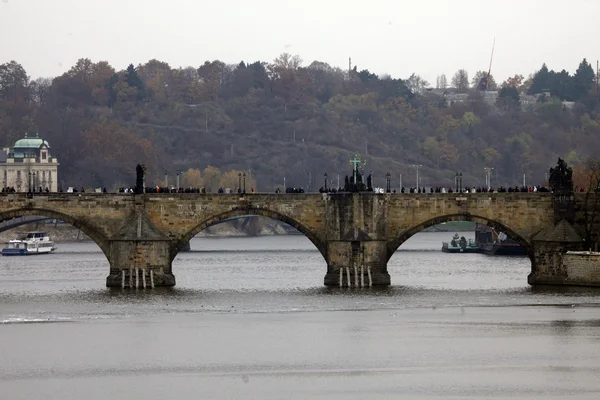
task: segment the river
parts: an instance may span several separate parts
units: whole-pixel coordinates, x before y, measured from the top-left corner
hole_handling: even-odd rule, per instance
[[[178,283],[175,288],[124,290],[104,287],[109,263],[94,243],[61,243],[56,254],[30,257],[0,257],[0,399],[14,400],[49,399],[338,399],[599,399],[600,395],[600,289],[583,288],[532,288],[525,282],[531,266],[527,257],[492,257],[479,254],[442,254],[440,242],[451,240],[452,233],[417,233],[394,254],[387,266],[393,283],[390,288],[327,288],[322,285],[326,269],[325,260],[304,236],[285,236],[242,238],[193,238],[191,252],[179,253],[172,266]]]

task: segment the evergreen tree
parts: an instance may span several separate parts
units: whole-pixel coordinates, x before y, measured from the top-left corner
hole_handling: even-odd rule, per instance
[[[131,87],[136,87],[138,90],[138,100],[144,98],[146,94],[145,86],[142,80],[136,70],[133,64],[130,64],[127,68],[125,74],[125,82]]]
[[[593,69],[584,57],[573,77],[572,94],[575,101],[579,100],[585,97],[592,88],[593,87],[595,74]]]
[[[551,92],[551,95],[556,97],[564,101],[574,101],[573,92],[573,79],[567,71],[563,69],[561,72],[557,73],[553,71],[550,71],[550,79],[549,88]]]
[[[545,63],[544,63],[540,69],[540,70],[536,72],[534,76],[533,81],[528,91],[527,90],[528,94],[536,94],[541,93],[545,91],[549,91],[551,88],[551,75]]]

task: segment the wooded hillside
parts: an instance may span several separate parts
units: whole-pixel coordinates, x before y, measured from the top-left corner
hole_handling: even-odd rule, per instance
[[[0,65],[0,146],[9,147],[26,132],[38,132],[51,146],[60,163],[59,175],[62,186],[115,187],[135,184],[135,165],[140,161],[148,166],[148,184],[161,184],[166,169],[173,184],[178,171],[198,170],[181,175],[182,183],[205,186],[214,192],[223,182],[213,176],[229,172],[226,182],[233,181],[241,170],[265,192],[284,184],[318,191],[327,172],[333,187],[352,171],[349,161],[357,152],[367,162],[365,170],[373,172],[374,185],[385,186],[385,173],[392,175],[392,187],[397,187],[402,173],[404,186],[416,186],[415,164],[419,165],[420,186],[453,185],[455,172],[463,172],[465,186],[485,184],[484,167],[493,167],[492,184],[514,185],[522,183],[524,173],[528,184],[543,184],[547,170],[560,155],[573,167],[600,152],[600,113],[594,71],[584,58],[574,73],[549,71],[545,65],[528,78],[516,76],[498,84],[490,77],[487,89],[499,88],[498,99],[491,105],[477,88],[486,73],[479,71],[470,83],[466,71],[458,71],[451,80],[454,88],[448,88],[446,76],[437,77],[435,90],[428,90],[429,84],[415,74],[405,80],[376,75],[365,69],[345,71],[317,61],[305,65],[298,56],[283,54],[272,62],[228,64],[209,60],[199,67],[173,68],[158,59],[117,72],[109,63],[82,59],[60,77],[32,79],[17,61]],[[520,96],[543,93],[531,107],[521,107]],[[465,101],[449,101],[453,93],[466,93]],[[209,184],[203,175],[207,169],[213,175]]]

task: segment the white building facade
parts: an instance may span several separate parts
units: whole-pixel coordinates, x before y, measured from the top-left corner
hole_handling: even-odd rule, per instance
[[[28,192],[31,191],[39,192],[40,190],[54,192],[58,192],[58,168],[59,164],[57,158],[51,156],[50,149],[48,142],[40,138],[38,134],[32,135],[26,133],[24,138],[17,141],[12,148],[4,148],[0,153],[0,177],[2,180],[2,191]]]

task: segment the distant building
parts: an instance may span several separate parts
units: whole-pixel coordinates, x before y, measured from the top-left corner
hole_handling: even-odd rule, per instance
[[[2,177],[2,188],[13,188],[18,192],[39,191],[40,186],[44,191],[47,189],[52,192],[58,191],[58,162],[57,158],[51,156],[49,143],[41,138],[40,139],[38,134],[30,135],[26,133],[24,138],[17,141],[12,148],[4,148],[0,153],[0,177]]]

